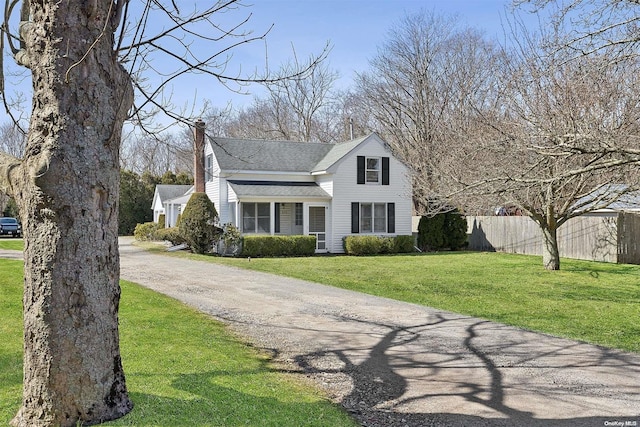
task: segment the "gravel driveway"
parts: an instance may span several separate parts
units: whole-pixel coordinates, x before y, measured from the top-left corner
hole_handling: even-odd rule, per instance
[[[484,320],[288,278],[208,263],[150,254],[132,245],[132,239],[121,239],[121,277],[168,295],[223,321],[253,344],[270,352],[280,368],[309,377],[365,426],[640,426],[640,355],[613,350],[527,331]]]
[[[365,426],[640,426],[640,355],[613,350],[527,331],[484,320],[288,278],[208,263],[149,254],[132,245],[129,238],[121,240],[121,276],[182,301],[226,323],[252,343],[270,352],[283,369],[299,372],[311,378]]]

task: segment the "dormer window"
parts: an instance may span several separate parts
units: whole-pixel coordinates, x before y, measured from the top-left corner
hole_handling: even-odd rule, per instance
[[[366,182],[371,183],[380,184],[381,161],[379,157],[367,157],[365,162],[366,168],[365,172],[366,174]]]

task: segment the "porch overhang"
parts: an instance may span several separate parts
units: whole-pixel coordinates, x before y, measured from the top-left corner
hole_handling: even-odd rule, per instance
[[[315,182],[279,181],[253,181],[229,180],[228,184],[240,200],[244,198],[259,198],[272,200],[275,199],[305,199],[330,200],[331,196],[325,191]]]

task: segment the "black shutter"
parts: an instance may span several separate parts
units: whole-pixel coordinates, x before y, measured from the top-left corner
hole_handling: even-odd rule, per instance
[[[390,233],[395,233],[395,203],[388,203],[387,206],[387,232]]]
[[[359,233],[359,203],[357,202],[352,202],[351,207],[351,233]]]
[[[274,233],[280,233],[280,203],[275,203],[274,206]]]
[[[382,185],[389,185],[389,157],[382,157]]]
[[[357,184],[365,184],[365,157],[363,156],[357,156]]]

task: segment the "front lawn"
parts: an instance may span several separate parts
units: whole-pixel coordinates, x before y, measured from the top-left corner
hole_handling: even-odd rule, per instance
[[[15,250],[23,250],[24,243],[22,238],[21,238],[0,237],[0,249]]]
[[[640,266],[562,259],[562,271],[545,271],[539,257],[497,253],[461,252],[365,257],[335,256],[317,256],[305,258],[265,258],[237,259],[189,255],[184,252],[176,255],[288,276],[474,316],[551,334],[640,353]]]
[[[317,392],[288,375],[282,374],[270,365],[268,357],[244,345],[228,333],[220,323],[174,300],[131,283],[123,282],[120,310],[121,338],[121,350],[128,388],[135,405],[134,410],[122,419],[104,425],[113,426],[319,426],[353,426],[357,425],[338,407],[330,403]],[[22,324],[21,319],[22,261],[0,260],[0,337],[0,425],[6,425],[18,410],[21,399],[22,377]]]

